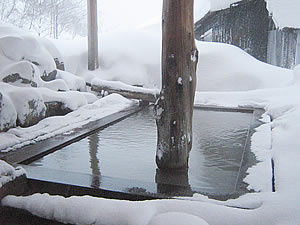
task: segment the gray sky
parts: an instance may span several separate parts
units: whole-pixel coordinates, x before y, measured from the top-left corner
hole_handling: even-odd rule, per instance
[[[107,31],[111,31],[119,29],[124,29],[140,27],[144,25],[147,25],[160,22],[161,18],[163,0],[98,0],[99,19],[100,29],[103,32]],[[195,0],[195,18],[197,19],[204,14],[207,10],[209,0]]]
[[[142,26],[142,25],[152,23],[160,20],[161,16],[162,4],[162,0],[99,0],[98,3],[98,8],[100,13],[99,17],[100,19],[99,23],[102,27],[102,31],[109,31],[122,28],[126,29],[130,28],[134,28]]]

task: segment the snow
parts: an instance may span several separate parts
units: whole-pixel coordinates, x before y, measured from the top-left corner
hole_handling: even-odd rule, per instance
[[[159,88],[161,80],[160,77],[160,36],[160,26],[158,24],[147,28],[107,33],[105,33],[99,37],[99,48],[100,68],[94,72],[88,71],[84,68],[87,68],[87,48],[83,47],[87,42],[87,39],[83,39],[59,43],[58,41],[53,42],[62,53],[65,63],[66,71],[82,77],[89,83],[96,77],[103,80],[116,81],[120,81],[132,85],[141,85],[147,88]]]
[[[87,82],[91,83],[94,78],[112,81],[119,81],[131,85],[141,85],[147,88],[156,89],[160,89],[161,81],[160,53],[161,49],[161,29],[158,24],[150,27],[137,30],[123,31],[101,34],[100,45],[100,69],[94,72],[86,71],[87,64],[86,60],[87,50],[80,45],[78,40],[65,42],[64,45],[58,43],[57,48],[61,50],[65,63],[67,71],[84,78]],[[291,81],[293,76],[292,71],[276,67],[260,62],[237,47],[220,43],[206,43],[197,41],[196,43],[199,50],[199,61],[197,71],[197,91],[245,91],[263,88],[274,88],[284,86]],[[73,55],[74,49],[78,49],[77,53]],[[213,66],[215,70],[209,69]],[[72,43],[75,47],[70,47]],[[237,85],[232,85],[233,81]]]
[[[275,67],[257,60],[239,48],[234,46],[220,43],[197,42],[197,46],[200,52],[197,73],[198,78],[197,85],[197,91],[246,91],[264,88],[269,88],[282,87],[288,84],[293,78],[293,71],[276,67]]]
[[[4,161],[0,160],[0,188],[5,184],[15,179],[20,176],[25,175],[26,173],[24,169],[20,167],[17,167],[15,168],[8,164]]]
[[[267,4],[267,8],[270,14],[272,14],[275,23],[278,28],[281,29],[285,27],[294,28],[296,28],[300,29],[299,13],[300,9],[300,2],[297,0],[284,0],[284,4],[282,0],[266,0]]]
[[[0,37],[0,48],[4,56],[5,56],[10,60],[17,61],[26,60],[37,64],[42,74],[45,70],[47,74],[48,73],[54,70],[56,67],[51,55],[49,53],[39,42],[35,37],[31,36],[23,35],[21,36],[17,35],[12,36],[8,36]]]
[[[17,117],[17,113],[12,101],[11,102],[10,98],[5,95],[2,95],[4,94],[0,92],[1,93],[0,96],[0,130],[5,130],[11,127],[15,127],[16,125]]]
[[[192,215],[187,213],[175,212],[169,212],[167,213],[163,213],[153,217],[149,223],[147,224],[150,225],[166,225],[164,224],[180,225],[184,224],[187,225],[207,225],[209,224],[202,219],[197,216]]]
[[[185,224],[260,225],[264,224],[285,225],[298,225],[300,220],[300,200],[299,185],[300,163],[299,139],[300,121],[300,65],[291,70],[283,69],[260,62],[238,48],[224,44],[197,42],[200,55],[197,76],[198,84],[195,105],[205,105],[227,107],[257,107],[266,110],[261,120],[265,123],[258,127],[252,138],[251,149],[256,156],[259,162],[247,171],[249,174],[245,180],[258,193],[251,193],[232,200],[224,201],[213,200],[196,193],[192,198],[170,199],[136,202],[98,198],[88,196],[67,198],[45,194],[37,194],[25,197],[8,196],[1,201],[2,205],[25,209],[36,215],[66,223],[81,224],[172,224],[181,223]],[[160,88],[160,34],[159,26],[134,30],[129,33],[122,31],[103,35],[101,53],[101,69],[89,73],[85,68],[86,48],[82,47],[83,41],[71,41],[66,45],[53,42],[65,60],[67,72],[74,74],[92,82],[103,81],[120,81],[130,84],[141,84],[154,90]],[[44,102],[55,100],[63,101],[69,107],[76,110],[65,116],[47,118],[28,128],[13,128],[0,134],[0,149],[5,152],[65,132],[71,132],[75,128],[123,109],[135,103],[115,94],[97,100],[91,94],[74,91],[57,92],[44,87],[35,88],[25,87],[16,87],[12,85],[1,83],[1,92],[6,102],[11,102],[9,111],[16,112],[15,100],[10,95],[12,89],[22,89],[24,95],[33,90]],[[272,192],[271,179],[271,158],[274,162],[275,186],[276,192]],[[7,64],[16,63],[15,59],[8,58],[0,52],[0,63]],[[8,35],[5,35],[0,28],[0,37],[13,35],[12,28],[7,29]],[[73,87],[78,84],[72,82],[66,78],[64,83]],[[4,165],[1,160],[0,165]]]
[[[19,74],[19,75],[23,80],[27,80],[29,82],[22,82],[18,81],[13,83],[13,85],[21,87],[30,86],[36,86],[42,82],[40,78],[40,73],[36,66],[35,67],[32,63],[25,61],[19,61],[21,62],[11,63],[5,66],[4,65],[1,71],[0,69],[0,80],[2,80],[9,75],[14,74]]]
[[[59,102],[66,108],[75,110],[82,106],[95,102],[98,99],[92,94],[87,92],[86,81],[81,77],[77,76],[73,73],[56,69],[55,61],[57,58],[59,62],[63,62],[63,58],[61,52],[50,40],[31,35],[21,30],[0,22],[0,83],[1,101],[0,126],[1,130],[6,130],[17,125],[23,126],[32,125],[45,117],[46,108],[45,104],[51,102]],[[41,77],[46,76],[53,71],[58,73],[48,81],[44,81]],[[79,63],[80,59],[76,60],[72,60],[82,68],[85,66]]]
[[[13,102],[14,108],[17,114],[17,118],[19,122],[19,123],[23,124],[27,121],[26,120],[29,115],[38,116],[44,117],[46,108],[42,97],[38,91],[32,88],[26,87],[21,88],[17,87],[13,87],[10,85],[3,83],[0,82],[0,86],[1,92],[5,94]]]
[[[91,104],[86,104],[86,102],[79,106],[74,104],[73,99],[77,99],[82,96],[75,92],[66,92],[65,94],[70,95],[65,98],[70,100],[70,104],[66,104],[72,109],[79,108],[79,109],[70,113],[65,116],[57,116],[49,117],[41,121],[37,124],[33,126],[27,128],[23,128],[19,127],[10,129],[9,131],[0,133],[0,152],[7,152],[24,146],[30,144],[52,137],[56,135],[72,131],[75,128],[84,126],[84,125],[109,115],[125,109],[136,103],[121,96],[117,94],[113,94],[98,100]],[[50,90],[44,89],[45,93],[48,94]],[[85,98],[83,101],[87,101]]]
[[[261,125],[260,127],[256,128],[256,131],[251,138],[251,143],[252,141],[251,147],[252,151],[256,156],[256,158],[260,163],[253,167],[248,169],[249,175],[243,180],[247,183],[250,184],[248,189],[252,189],[258,192],[272,192],[272,184],[270,181],[272,178],[272,169],[271,160],[273,156],[272,146],[271,139],[272,141],[271,133],[271,129],[270,120],[265,124]]]
[[[177,81],[177,84],[182,85],[183,85],[183,82],[182,77],[179,77]]]
[[[98,86],[102,86],[115,90],[123,90],[133,92],[141,92],[146,94],[150,94],[156,96],[160,95],[159,94],[159,90],[157,89],[153,89],[137,87],[126,84],[119,81],[108,81],[97,78],[94,78],[91,83],[93,85]]]
[[[56,70],[58,71],[57,77],[55,78],[64,80],[67,85],[69,90],[78,91],[86,91],[86,83],[84,79],[73,74],[65,71],[60,70]]]

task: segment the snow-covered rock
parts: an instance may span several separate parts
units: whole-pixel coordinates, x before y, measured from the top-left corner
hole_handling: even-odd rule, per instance
[[[40,87],[44,87],[54,91],[69,91],[69,88],[65,81],[60,79],[56,79],[51,81],[45,82],[43,82]]]
[[[70,90],[77,91],[86,91],[86,83],[84,79],[73,74],[72,73],[60,70],[56,70],[58,71],[57,78],[57,79],[61,79],[65,81],[68,86]]]
[[[78,92],[73,92],[62,92],[57,93],[56,100],[60,100],[65,103],[62,107],[68,107],[74,111],[64,116],[55,116],[44,119],[37,124],[28,128],[23,128],[19,127],[13,128],[5,132],[0,133],[0,152],[7,152],[24,146],[30,144],[49,138],[62,133],[69,132],[76,128],[81,127],[87,124],[98,120],[104,117],[125,109],[136,104],[136,102],[127,99],[117,94],[112,94],[106,97],[97,100],[90,104],[86,104],[96,99],[90,94],[82,94]],[[54,100],[52,91],[48,89],[44,88],[45,93],[42,93],[44,98],[49,97],[48,102],[50,100]],[[84,104],[80,108],[80,103]],[[79,98],[80,100],[76,103]]]
[[[45,103],[46,102],[51,102],[55,101],[58,102],[62,102],[65,106],[66,107],[72,110],[75,110],[82,106],[86,105],[88,103],[87,99],[84,94],[81,93],[76,91],[58,92],[51,90],[47,88],[39,88],[38,90],[42,97]]]
[[[17,117],[17,113],[15,108],[12,102],[8,97],[4,95],[0,92],[0,132],[8,130],[8,129],[16,126]]]
[[[47,82],[48,81],[52,81],[56,79],[57,71],[58,70],[53,70],[52,72],[48,73],[43,73],[41,77],[42,80]]]
[[[23,36],[17,35],[8,36],[0,37],[0,48],[3,55],[7,57],[7,58],[16,62],[24,60],[31,62],[40,68],[41,74],[47,74],[51,72],[56,69],[56,65],[52,57],[49,53],[39,42],[34,36],[24,35]]]
[[[46,107],[43,99],[39,92],[35,88],[23,87],[23,88],[11,86],[11,85],[0,82],[0,88],[4,94],[8,96],[11,100],[17,113],[17,125],[24,126],[22,127],[27,127],[37,123],[46,116]]]
[[[3,68],[0,72],[0,80],[3,82],[8,83],[15,86],[22,87],[37,87],[40,82],[40,78],[39,70],[32,63],[25,61],[21,61],[15,63],[9,64]]]
[[[40,38],[39,40],[40,42],[44,47],[50,54],[54,60],[55,64],[56,64],[56,68],[61,70],[65,70],[64,61],[64,60],[60,52],[56,47],[49,39],[45,38]]]

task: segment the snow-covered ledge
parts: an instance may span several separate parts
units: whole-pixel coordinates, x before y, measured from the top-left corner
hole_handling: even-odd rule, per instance
[[[17,167],[15,168],[4,161],[0,160],[0,200],[4,197],[9,194],[17,194],[16,192],[20,192],[19,194],[22,194],[22,189],[23,191],[25,187],[24,182],[26,177],[26,173],[24,169],[21,167]]]
[[[6,132],[0,132],[0,152],[4,153],[21,148],[25,146],[30,144],[34,144],[39,141],[45,140],[60,134],[69,133],[73,133],[73,129],[82,127],[87,124],[93,122],[117,112],[124,110],[132,106],[137,105],[136,101],[129,100],[117,94],[112,94],[98,100],[91,104],[87,104],[72,112],[64,116],[57,116],[49,117],[41,121],[37,124],[33,126],[26,128],[19,127],[10,129]],[[70,101],[77,96],[76,95],[68,101]]]
[[[157,89],[151,89],[133,86],[124,83],[119,81],[110,81],[102,80],[98,78],[94,78],[91,83],[92,87],[92,91],[94,91],[102,94],[103,95],[115,93],[119,94],[127,98],[134,99],[138,99],[149,102],[156,102],[157,99],[159,95],[159,90]]]

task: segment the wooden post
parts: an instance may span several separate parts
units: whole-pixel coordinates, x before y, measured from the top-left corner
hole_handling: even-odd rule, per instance
[[[193,107],[196,84],[196,68],[198,60],[198,52],[195,45],[194,36],[194,23],[193,14],[194,0],[164,0],[163,5],[162,30],[162,87],[160,97],[155,105],[157,130],[158,134],[156,157],[157,166],[161,169],[168,168],[187,168],[189,155],[192,145],[192,127]]]
[[[88,69],[90,70],[94,70],[98,68],[99,67],[98,56],[98,34],[97,15],[97,0],[87,0],[88,14]]]

